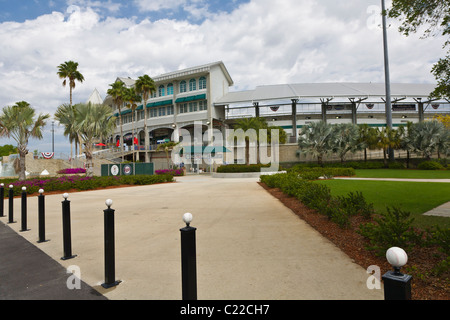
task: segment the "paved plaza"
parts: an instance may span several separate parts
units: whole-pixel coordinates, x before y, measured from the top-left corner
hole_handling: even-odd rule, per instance
[[[176,177],[176,183],[119,188],[105,190],[73,193],[69,194],[71,209],[72,251],[77,257],[62,261],[63,252],[61,195],[46,195],[46,237],[50,241],[38,244],[37,197],[28,198],[28,231],[20,233],[20,198],[16,198],[14,204],[15,224],[7,224],[7,217],[0,218],[0,228],[12,229],[22,240],[27,240],[18,246],[39,253],[39,259],[48,259],[53,267],[41,268],[32,268],[19,278],[42,278],[41,291],[33,287],[33,298],[64,298],[61,292],[70,290],[63,288],[70,274],[66,274],[66,268],[79,270],[86,299],[99,299],[98,293],[111,300],[181,300],[181,274],[180,229],[185,226],[181,216],[188,211],[193,215],[192,226],[197,228],[197,262],[198,300],[248,300],[383,299],[383,290],[368,290],[366,283],[369,275],[364,268],[356,264],[339,249],[298,217],[258,185],[258,178],[232,179],[215,179],[205,175]],[[114,288],[104,289],[101,285],[104,281],[104,226],[103,214],[106,199],[112,199],[115,212],[116,278],[122,282]],[[16,277],[26,266],[13,266],[2,261],[0,265],[0,292],[5,272],[14,270]],[[0,299],[21,299],[13,293],[0,293]],[[17,283],[15,290],[26,298],[27,288]],[[37,261],[28,260],[23,264],[40,265]],[[15,285],[10,280],[8,289],[13,290]],[[17,249],[17,256],[28,252]],[[5,200],[5,216],[9,205]],[[4,251],[7,245],[2,244],[0,251]],[[52,287],[57,285],[59,289],[52,292]],[[9,252],[10,259],[14,254]]]

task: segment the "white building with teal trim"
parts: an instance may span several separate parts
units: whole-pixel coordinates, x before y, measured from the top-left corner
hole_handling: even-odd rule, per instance
[[[201,125],[203,133],[208,129],[217,129],[224,133],[226,128],[231,128],[237,119],[257,116],[264,117],[268,123],[284,128],[289,137],[289,143],[295,143],[300,128],[313,121],[326,121],[332,123],[344,123],[367,124],[378,127],[386,126],[385,103],[385,86],[380,83],[314,83],[262,85],[248,91],[231,91],[233,81],[223,61],[208,64],[168,73],[153,77],[156,85],[156,91],[145,107],[141,104],[136,110],[134,127],[141,151],[144,152],[144,112],[147,112],[147,123],[151,146],[150,152],[156,149],[157,144],[171,139],[178,142],[180,129],[184,129],[192,132],[194,125]],[[437,114],[450,114],[449,100],[432,100],[428,98],[436,85],[430,84],[402,84],[392,83],[391,88],[393,126],[399,126],[409,121],[416,122],[431,118]],[[127,145],[132,146],[132,137],[133,123],[130,109],[122,108],[124,140]],[[134,86],[135,80],[128,78],[117,78],[129,87]],[[118,125],[111,142],[117,141],[121,132]],[[118,112],[113,105],[111,97],[107,97],[104,102],[114,108],[117,116]]]
[[[225,123],[225,109],[221,106],[215,106],[214,102],[226,95],[234,83],[223,62],[216,62],[210,64],[189,68],[152,77],[155,83],[156,91],[150,99],[145,107],[141,104],[136,110],[134,118],[131,110],[123,107],[121,113],[123,126],[124,142],[128,147],[132,145],[133,117],[135,120],[134,127],[140,148],[143,152],[145,138],[144,125],[144,112],[147,112],[147,123],[150,140],[150,150],[155,150],[158,143],[172,139],[176,141],[179,139],[179,129],[192,131],[195,124],[201,124],[204,132],[209,128],[215,127],[220,129]],[[129,87],[134,86],[135,80],[128,78],[116,78]],[[116,116],[118,116],[118,111],[113,104],[112,100],[109,95],[104,102],[112,107]],[[117,141],[120,136],[120,129],[117,125],[112,142]]]

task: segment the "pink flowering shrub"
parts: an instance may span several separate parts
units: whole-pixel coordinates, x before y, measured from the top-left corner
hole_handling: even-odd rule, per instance
[[[75,174],[86,173],[86,169],[82,168],[68,168],[60,170],[56,173],[61,174]]]
[[[160,175],[167,174],[174,176],[183,176],[183,174],[184,174],[182,169],[164,169],[162,170],[156,170],[155,173],[156,175]]]

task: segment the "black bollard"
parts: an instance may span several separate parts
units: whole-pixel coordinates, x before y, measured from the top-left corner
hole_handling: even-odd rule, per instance
[[[114,216],[115,210],[111,209],[112,201],[111,199],[106,200],[106,204],[108,208],[104,210],[104,245],[105,255],[104,259],[105,265],[105,281],[101,286],[107,289],[118,285],[122,281],[115,281],[115,247],[114,220]]]
[[[411,284],[412,276],[400,273],[400,268],[406,264],[407,260],[407,256],[404,250],[400,248],[394,247],[388,250],[386,254],[387,259],[390,264],[394,267],[394,271],[388,271],[382,278],[384,282],[384,292],[385,300],[411,300]]]
[[[4,212],[4,184],[2,183],[1,182],[0,187],[0,217],[5,217]]]
[[[30,230],[28,229],[27,228],[27,196],[26,187],[22,187],[21,202],[21,228],[20,232],[24,232]]]
[[[71,234],[70,211],[70,201],[67,200],[68,196],[67,192],[63,196],[65,200],[63,201],[62,202],[62,208],[63,230],[63,244],[64,256],[60,259],[65,260],[71,259],[75,257],[76,257],[76,255],[72,255],[71,240]]]
[[[14,196],[13,185],[10,185],[9,187],[8,194],[9,200],[8,198],[9,206],[8,211],[9,209],[8,218],[8,223],[10,224],[15,223],[14,218]]]
[[[39,190],[38,203],[38,228],[39,238],[38,243],[46,242],[45,235],[45,197],[43,193],[45,191],[42,189]]]
[[[186,227],[180,229],[181,235],[181,245],[182,279],[182,300],[197,300],[197,284],[196,261],[196,228],[192,227],[189,225],[192,220],[192,216],[190,213],[186,213],[183,217],[184,222],[186,223]]]

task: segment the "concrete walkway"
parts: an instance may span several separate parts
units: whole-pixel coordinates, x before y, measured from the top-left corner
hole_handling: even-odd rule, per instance
[[[209,175],[178,177],[176,183],[75,193],[70,194],[72,225],[72,251],[77,257],[65,261],[59,260],[63,255],[61,205],[62,195],[46,196],[46,236],[50,241],[38,244],[37,207],[37,197],[28,198],[28,231],[20,233],[20,199],[15,199],[14,208],[16,224],[6,225],[65,269],[73,266],[79,268],[84,285],[91,287],[109,299],[181,300],[181,277],[180,228],[185,227],[181,217],[187,212],[193,213],[192,226],[197,227],[197,262],[198,298],[202,300],[246,300],[383,299],[383,289],[369,290],[366,285],[369,275],[364,268],[356,264],[340,250],[294,214],[257,184],[258,179],[213,179]],[[114,200],[112,208],[116,210],[116,279],[123,281],[116,287],[106,290],[101,285],[104,281],[104,267],[103,212],[107,198]],[[19,272],[20,266],[5,265],[0,246],[0,271],[9,268]],[[6,223],[8,217],[3,217],[0,221]],[[47,274],[54,275],[54,270],[50,269]],[[0,278],[0,290],[4,289]],[[9,206],[5,200],[5,211]],[[53,294],[57,296],[59,291],[55,290]]]

